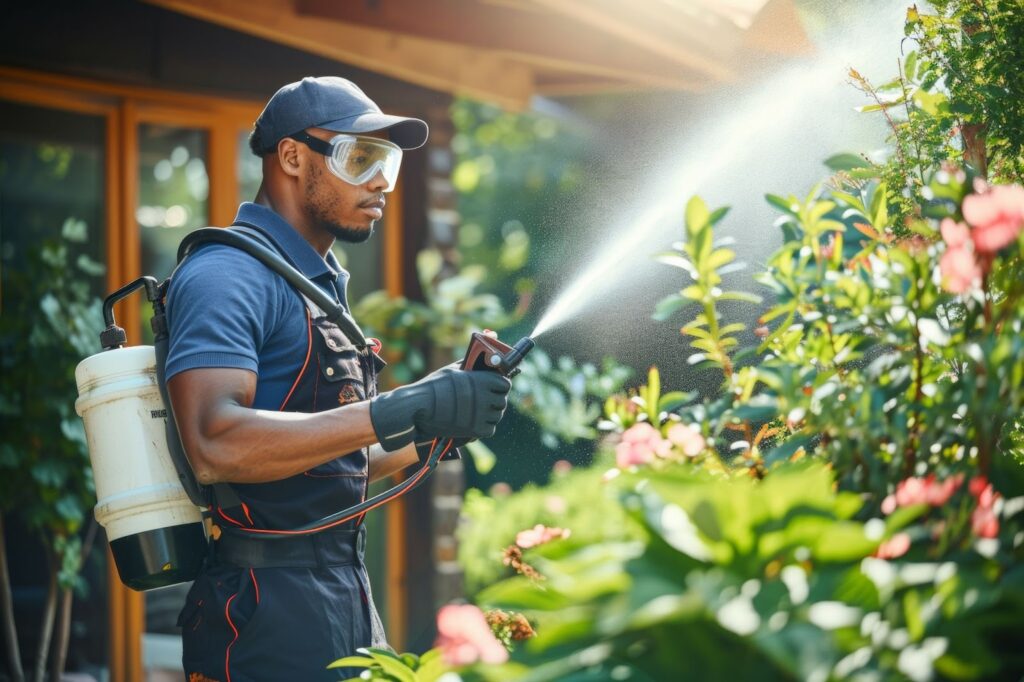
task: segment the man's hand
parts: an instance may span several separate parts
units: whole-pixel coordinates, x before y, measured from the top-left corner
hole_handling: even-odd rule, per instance
[[[468,371],[453,369],[449,366],[435,372],[416,383],[398,388],[375,398],[369,403],[371,420],[381,446],[387,451],[398,449],[416,439],[422,440],[436,438],[468,439],[489,437],[494,433],[507,405],[507,396],[512,382],[497,373],[486,371]]]

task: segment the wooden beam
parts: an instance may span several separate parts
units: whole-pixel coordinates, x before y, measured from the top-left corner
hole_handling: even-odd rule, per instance
[[[693,89],[701,87],[707,79],[679,65],[652,58],[650,51],[560,14],[485,3],[475,0],[381,0],[375,3],[328,0],[297,0],[296,10],[300,15],[345,23],[363,27],[478,49],[540,68],[677,89]]]
[[[595,0],[531,0],[537,5],[559,13],[604,32],[619,39],[643,48],[652,54],[652,58],[666,59],[681,67],[687,68],[720,81],[732,81],[735,77],[733,70],[724,64],[722,60],[707,56],[707,50],[689,47],[687,36],[677,33],[667,35],[661,30],[658,22],[672,21],[674,14],[666,8],[651,15],[653,19],[638,21],[637,14],[645,3],[624,3],[618,0],[609,1]]]
[[[176,91],[116,84],[107,82],[60,75],[47,72],[0,66],[0,93],[10,87],[13,94],[35,92],[53,102],[49,104],[43,99],[38,100],[41,105],[97,113],[105,106],[115,106],[121,97],[143,102],[141,112],[159,112],[161,106],[176,107],[178,111],[188,109],[197,112],[206,112],[210,115],[231,115],[248,122],[253,122],[262,109],[264,103],[244,100],[186,93]]]
[[[147,0],[151,4],[359,67],[439,91],[454,92],[491,101],[512,109],[524,109],[533,93],[533,75],[530,67],[493,54],[437,41],[399,35],[392,32],[353,26],[334,21],[300,16],[294,10],[294,0]]]
[[[237,165],[239,129],[234,125],[231,119],[223,119],[207,129],[209,186],[207,223],[216,226],[226,226],[231,224],[236,214],[239,203],[239,190]]]

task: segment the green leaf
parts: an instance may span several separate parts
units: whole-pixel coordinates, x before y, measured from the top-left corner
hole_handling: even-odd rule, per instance
[[[375,659],[363,656],[348,656],[334,661],[327,666],[328,669],[347,667],[368,667],[374,664],[374,660]]]
[[[474,466],[481,475],[486,475],[492,470],[496,463],[496,455],[489,447],[479,440],[474,440],[467,443],[463,446],[469,453],[473,459]]]
[[[720,301],[727,301],[731,300],[757,304],[762,303],[762,298],[758,295],[746,292],[736,291],[731,291],[729,292],[725,292],[717,296],[716,299]]]
[[[887,190],[884,184],[879,184],[872,196],[870,207],[870,220],[872,225],[881,233],[887,226],[888,222]]]
[[[682,290],[681,295],[688,299],[696,301],[703,301],[704,297],[704,291],[699,285],[690,285]]]
[[[730,249],[723,248],[713,251],[706,263],[706,267],[712,270],[716,270],[734,260],[736,256],[735,252]]]
[[[828,168],[834,171],[847,171],[855,169],[869,167],[870,165],[864,158],[859,155],[852,153],[839,153],[827,158],[824,163]]]
[[[797,215],[799,208],[796,202],[791,199],[787,199],[777,195],[767,194],[765,196],[766,201],[771,205],[786,213],[794,216]]]
[[[691,401],[696,397],[696,393],[690,393],[679,391],[672,391],[664,394],[661,398],[658,405],[658,411],[668,413],[673,411]]]
[[[689,299],[683,297],[678,294],[670,294],[658,302],[655,307],[655,310],[652,316],[656,321],[665,321],[674,313],[686,305],[690,303]]]
[[[649,371],[648,376],[648,382],[645,400],[649,410],[654,413],[649,415],[653,424],[657,427],[658,408],[661,392],[661,387],[660,374],[657,368],[652,366]]]
[[[727,214],[731,208],[726,206],[727,207],[721,207],[712,212],[711,213],[708,220],[709,224],[713,226],[718,224]]]
[[[708,208],[704,201],[699,196],[695,195],[688,202],[686,206],[685,217],[687,233],[691,235],[696,234],[699,230],[707,225],[711,216]]]
[[[365,649],[381,667],[385,673],[394,677],[400,682],[417,682],[415,673],[406,666],[403,661],[392,652],[380,649],[373,648]]]
[[[853,561],[869,555],[877,546],[877,542],[868,539],[861,524],[848,521],[839,521],[829,526],[828,532],[820,537],[814,548],[814,554],[820,561]]]
[[[907,55],[904,62],[904,77],[909,80],[913,80],[916,76],[917,58],[917,51],[910,51]]]

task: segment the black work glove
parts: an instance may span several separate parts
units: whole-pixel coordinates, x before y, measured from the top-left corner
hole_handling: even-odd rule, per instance
[[[507,396],[512,383],[500,374],[488,371],[466,371],[443,368],[416,383],[398,388],[372,399],[370,403],[371,421],[379,442],[385,451],[394,451],[414,441],[423,441],[433,439],[465,439],[484,438],[493,435],[507,405]]]
[[[444,462],[462,458],[461,447],[472,441],[476,438],[454,438],[448,450],[438,461]],[[416,448],[420,464],[425,464],[434,449],[434,438],[416,442]],[[425,379],[461,371],[462,361],[455,361],[436,370],[428,375]],[[443,450],[446,445],[446,439],[438,439],[436,447]]]

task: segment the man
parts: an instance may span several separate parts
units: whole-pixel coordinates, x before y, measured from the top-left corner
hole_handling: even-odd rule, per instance
[[[328,663],[365,645],[387,646],[361,557],[365,534],[361,516],[313,535],[288,532],[364,500],[368,483],[420,461],[433,439],[468,439],[491,436],[504,411],[509,382],[498,374],[445,368],[412,385],[377,396],[376,373],[382,364],[374,351],[358,345],[280,277],[240,249],[218,244],[201,247],[175,273],[168,295],[170,342],[165,375],[182,440],[199,482],[218,485],[211,509],[216,531],[210,559],[193,586],[178,621],[183,630],[183,663],[189,681],[324,680],[351,675],[325,669]],[[385,193],[394,188],[402,152],[425,144],[428,128],[422,120],[386,115],[354,84],[341,78],[304,78],[277,91],[257,120],[249,142],[253,152],[263,158],[263,182],[254,203],[242,203],[234,227],[273,249],[345,307],[347,274],[329,251],[335,239],[356,243],[368,240],[385,207]]]

